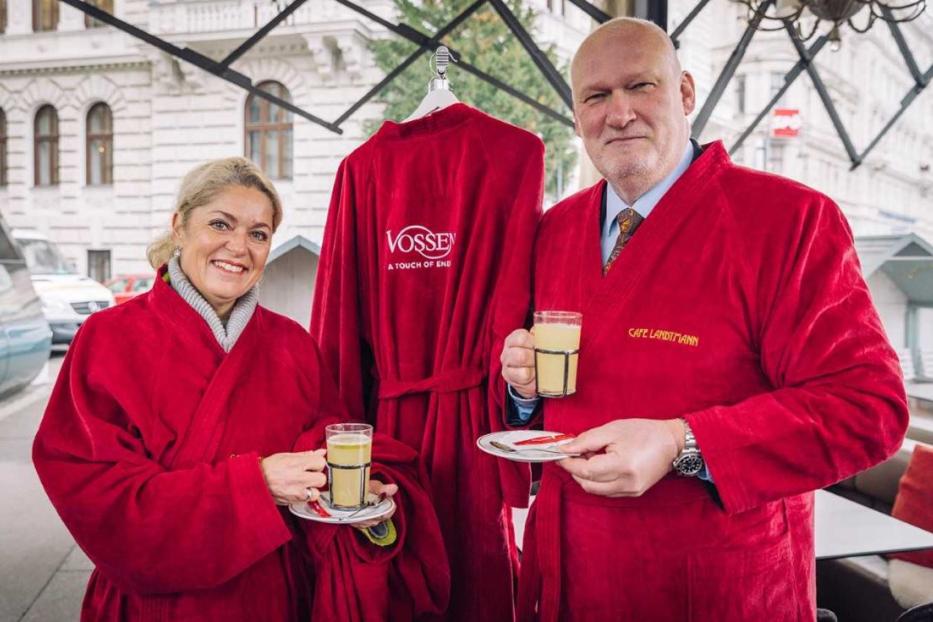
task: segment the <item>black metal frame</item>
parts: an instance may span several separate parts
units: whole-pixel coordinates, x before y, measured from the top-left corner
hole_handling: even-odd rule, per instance
[[[861,153],[857,151],[844,125],[813,61],[816,55],[827,43],[826,37],[820,37],[808,50],[789,22],[784,24],[786,32],[800,59],[784,76],[784,84],[743,132],[730,149],[733,154],[745,141],[803,71],[808,74],[852,163],[849,171],[857,169],[869,154],[918,96],[933,80],[933,63],[926,72],[921,72],[897,23],[888,20],[888,26],[913,80],[914,84],[901,100],[899,109]],[[693,124],[692,134],[695,138],[699,136],[733,76],[754,34],[756,25],[774,0],[762,4],[762,10],[756,12],[743,36],[717,80]],[[671,35],[676,47],[680,34],[707,4],[709,0],[700,1]],[[886,16],[890,16],[890,11],[885,9]]]
[[[335,0],[340,4],[416,44],[418,48],[335,120],[330,122],[255,87],[250,78],[230,68],[232,64],[307,1],[293,0],[278,14],[219,63],[191,49],[179,47],[123,21],[83,0],[59,0],[95,18],[176,57],[338,134],[342,134],[341,125],[396,78],[425,52],[433,52],[446,36],[484,5],[491,5],[529,55],[539,70],[567,107],[572,110],[571,90],[564,79],[503,0],[476,0],[434,35],[430,36],[404,23],[393,24],[350,0]],[[896,22],[886,22],[915,84],[901,100],[899,109],[863,151],[858,154],[813,62],[816,55],[825,46],[826,38],[821,36],[808,50],[789,24],[785,24],[787,33],[800,60],[785,74],[783,87],[768,103],[730,149],[734,153],[754,130],[801,73],[806,71],[815,87],[852,163],[851,171],[858,167],[917,97],[933,80],[933,65],[922,73]],[[768,0],[752,19],[715,83],[694,121],[692,134],[696,138],[701,134],[741,61],[756,31],[758,23],[774,0]],[[451,48],[458,67],[565,125],[573,126],[572,118],[535,100],[503,81],[477,68]],[[666,28],[668,0],[644,0],[636,5],[642,15]],[[675,46],[679,46],[679,37],[711,0],[698,0],[697,4],[670,35]],[[612,17],[586,0],[570,0],[570,3],[601,24]]]
[[[188,48],[179,47],[128,23],[83,0],[59,0],[93,17],[173,56],[292,112],[337,134],[342,134],[341,125],[367,102],[374,97],[425,52],[433,52],[447,35],[485,4],[491,4],[512,32],[519,40],[538,68],[568,108],[572,108],[569,86],[541,49],[536,44],[517,18],[501,0],[476,0],[432,37],[404,23],[393,24],[350,0],[335,0],[340,4],[369,19],[375,21],[394,33],[418,45],[417,49],[378,83],[331,123],[295,105],[256,88],[250,78],[230,68],[231,64],[237,60],[303,4],[307,0],[294,0],[246,41],[219,62]],[[539,111],[568,126],[573,127],[573,120],[565,114],[551,108],[522,93],[507,83],[481,70],[463,59],[455,49],[450,48],[458,67]],[[585,0],[570,0],[599,21],[604,21],[610,17]],[[651,0],[662,3],[667,0]]]

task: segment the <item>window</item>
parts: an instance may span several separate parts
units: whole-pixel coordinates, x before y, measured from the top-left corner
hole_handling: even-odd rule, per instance
[[[292,179],[293,143],[292,113],[252,93],[247,99],[245,113],[245,155],[258,165],[269,177],[277,179]],[[257,88],[291,103],[290,94],[284,86],[278,82],[268,81],[259,84]]]
[[[7,4],[6,0],[0,0],[0,34],[4,34],[7,22]]]
[[[86,123],[86,161],[87,165],[86,178],[87,185],[107,185],[112,184],[113,162],[113,144],[112,115],[111,110],[107,104],[101,102],[93,105],[88,112]]]
[[[114,280],[107,285],[108,289],[114,294],[120,294],[125,292],[127,288],[128,282],[128,278],[122,278]]]
[[[89,4],[93,5],[108,13],[113,14],[113,0],[89,0]],[[89,15],[85,13],[84,19],[85,27],[88,28],[95,28],[107,26],[105,23],[93,18]]]
[[[0,108],[0,187],[5,187],[8,183],[7,141],[7,129],[5,112]]]
[[[87,250],[87,256],[88,276],[93,279],[102,283],[111,277],[111,250]]]
[[[59,19],[59,4],[58,0],[33,0],[33,32],[52,31],[57,30]]]
[[[35,118],[34,139],[34,157],[35,173],[34,177],[36,186],[44,186],[57,185],[59,181],[59,149],[58,116],[54,107],[50,105],[44,105],[37,113]]]
[[[772,98],[784,87],[785,81],[785,74],[778,72],[772,72],[770,75],[770,92],[769,97]]]
[[[736,107],[737,112],[740,114],[746,114],[746,75],[740,75],[735,77]]]

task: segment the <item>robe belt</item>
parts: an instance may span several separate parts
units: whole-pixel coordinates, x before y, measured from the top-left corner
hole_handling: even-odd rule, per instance
[[[481,386],[486,378],[487,371],[473,368],[454,368],[417,380],[380,379],[378,394],[379,399],[392,399],[406,395],[429,392],[444,393],[455,392]]]
[[[594,505],[623,508],[672,508],[709,499],[710,492],[695,478],[683,478],[672,475],[665,477],[641,497],[608,498],[587,493],[561,468],[552,464],[544,464],[540,491],[535,501],[533,520],[526,538],[526,559],[519,591],[519,610],[524,613],[519,621],[556,622],[560,614],[562,577],[561,570],[562,524],[561,518],[565,505]],[[526,615],[537,608],[537,617]]]

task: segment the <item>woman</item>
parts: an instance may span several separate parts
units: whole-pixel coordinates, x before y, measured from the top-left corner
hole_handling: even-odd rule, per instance
[[[170,233],[150,247],[149,258],[159,277],[150,293],[91,316],[81,328],[66,357],[34,445],[33,459],[44,487],[67,527],[95,564],[83,605],[82,620],[282,620],[403,617],[443,609],[446,597],[443,551],[428,501],[416,482],[414,453],[381,438],[375,441],[374,456],[385,464],[373,466],[372,492],[393,495],[402,486],[393,528],[384,539],[351,529],[298,521],[279,505],[316,499],[325,482],[323,449],[323,426],[345,419],[343,410],[312,339],[298,324],[258,306],[256,289],[268,257],[272,235],[282,220],[281,202],[271,183],[248,159],[229,158],[200,165],[183,179]],[[390,571],[405,590],[387,591]],[[409,530],[419,539],[406,542]]]

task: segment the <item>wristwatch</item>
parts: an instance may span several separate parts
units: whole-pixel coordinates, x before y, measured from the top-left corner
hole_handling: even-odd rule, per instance
[[[705,464],[703,458],[697,445],[695,437],[688,423],[684,421],[685,439],[684,449],[678,455],[673,462],[673,468],[676,473],[682,476],[697,476],[703,469]]]

